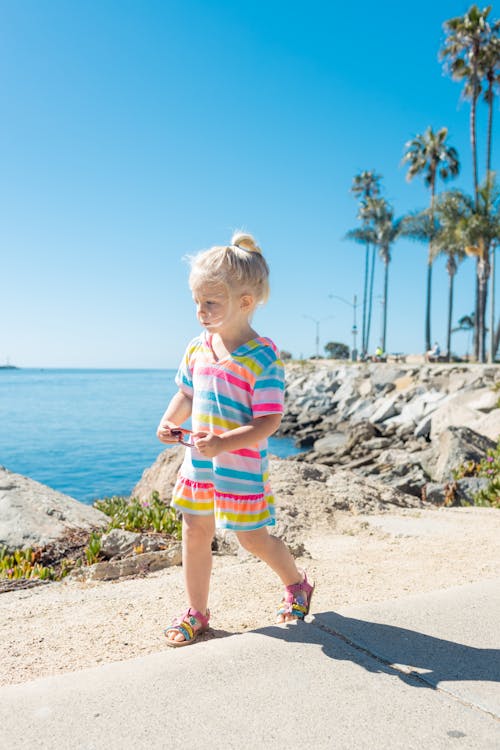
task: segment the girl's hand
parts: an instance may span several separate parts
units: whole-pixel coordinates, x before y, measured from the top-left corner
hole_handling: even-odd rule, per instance
[[[172,430],[177,430],[181,429],[176,425],[170,421],[162,420],[159,425],[157,429],[157,436],[160,441],[167,444],[175,443],[179,443],[179,436],[172,434]]]
[[[218,455],[224,451],[224,447],[223,442],[220,437],[212,433],[199,432],[193,434],[192,437],[195,448],[204,456],[208,458],[212,458]]]

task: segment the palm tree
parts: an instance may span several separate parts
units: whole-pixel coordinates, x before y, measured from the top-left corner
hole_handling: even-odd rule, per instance
[[[434,226],[435,199],[437,178],[440,177],[443,181],[455,177],[459,171],[459,161],[457,151],[446,143],[448,131],[445,126],[435,133],[429,125],[423,136],[420,134],[406,144],[403,162],[409,164],[407,180],[413,179],[416,175],[423,174],[425,185],[430,188],[431,195],[430,206],[430,227]],[[425,323],[425,348],[427,352],[431,347],[431,307],[433,248],[432,249],[433,233],[432,230],[429,235],[429,248],[427,266],[426,312]]]
[[[473,209],[469,199],[459,191],[448,191],[439,196],[436,204],[437,230],[433,245],[435,255],[443,254],[446,258],[446,269],[449,275],[448,314],[446,344],[447,357],[450,362],[454,290],[454,280],[459,263],[465,258],[465,252],[464,231],[468,216],[470,216]]]
[[[351,192],[360,199],[360,210],[358,214],[358,219],[361,220],[363,229],[367,229],[368,225],[368,219],[364,211],[364,204],[367,199],[375,197],[380,194],[380,184],[381,176],[377,174],[374,170],[369,171],[364,171],[355,176],[351,188]],[[366,353],[368,346],[366,333],[367,327],[367,309],[368,289],[370,270],[370,251],[371,237],[370,232],[366,231],[363,238],[359,235],[355,236],[349,232],[346,237],[361,242],[365,245],[365,261],[362,322],[362,354]],[[372,258],[372,270],[373,268],[373,256]],[[356,233],[357,229],[352,231]]]
[[[394,214],[393,209],[384,198],[373,198],[366,201],[371,212],[373,230],[375,237],[375,243],[378,248],[380,257],[384,265],[383,319],[381,341],[382,352],[386,352],[387,316],[388,306],[388,294],[389,264],[391,260],[391,247],[401,232],[402,219],[394,219]]]
[[[461,331],[468,332],[472,332],[475,328],[475,313],[473,312],[469,315],[465,315],[461,317],[458,321],[458,326],[452,329],[452,333],[460,332]],[[468,340],[466,356],[468,361],[469,354],[470,339]]]
[[[484,362],[486,358],[485,344],[486,324],[486,306],[488,282],[490,271],[490,252],[495,252],[495,248],[500,242],[500,189],[496,183],[494,173],[490,172],[484,183],[479,186],[477,200],[473,210],[467,218],[464,226],[465,248],[466,253],[477,258],[478,301],[476,312],[477,356],[480,362]],[[498,342],[492,348],[492,356],[496,353]]]
[[[472,5],[464,16],[460,16],[450,19],[442,25],[447,35],[443,47],[440,52],[440,59],[444,61],[445,71],[451,74],[453,80],[464,81],[463,97],[470,100],[471,104],[470,117],[470,137],[473,166],[474,195],[477,208],[479,185],[477,151],[476,120],[477,104],[482,88],[482,57],[491,37],[491,28],[488,20],[488,16],[491,10],[491,5],[481,11],[477,5]]]
[[[484,92],[484,100],[488,107],[487,147],[486,148],[486,176],[491,170],[492,142],[494,99],[500,85],[500,39],[498,35],[500,31],[500,22],[495,22],[491,30],[491,36],[482,52],[480,60],[480,68],[483,76],[486,82],[486,86]]]

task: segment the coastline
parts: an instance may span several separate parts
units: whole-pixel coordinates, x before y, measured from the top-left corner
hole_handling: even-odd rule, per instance
[[[309,556],[299,558],[298,562],[317,583],[312,612],[331,611],[352,604],[381,601],[491,578],[497,575],[498,539],[500,535],[500,514],[493,509],[454,508],[450,509],[394,509],[385,514],[361,515],[342,512],[312,519],[303,532]],[[172,567],[145,576],[105,582],[65,580],[24,591],[16,591],[0,595],[0,659],[2,663],[1,685],[17,684],[49,675],[65,673],[109,662],[124,660],[166,649],[163,630],[184,606],[182,568]],[[235,555],[215,555],[210,599],[212,632],[206,637],[223,637],[272,624],[281,595],[281,586],[267,566],[243,554]]]

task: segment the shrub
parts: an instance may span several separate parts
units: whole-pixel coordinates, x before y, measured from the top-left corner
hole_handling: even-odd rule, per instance
[[[146,532],[150,531],[168,533],[179,539],[181,538],[181,523],[174,510],[161,499],[158,492],[153,492],[149,501],[141,501],[136,498],[129,499],[122,497],[114,497],[96,501],[94,506],[112,518],[107,531],[113,528],[120,528],[132,531],[139,531]]]
[[[487,455],[480,462],[469,461],[464,463],[453,472],[454,479],[456,480],[467,477],[482,477],[488,479],[488,485],[474,496],[474,505],[479,506],[500,508],[500,439],[495,448],[487,451]]]

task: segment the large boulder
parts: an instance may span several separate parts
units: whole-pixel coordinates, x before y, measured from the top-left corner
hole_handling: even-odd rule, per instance
[[[455,404],[452,400],[447,402],[436,410],[432,416],[430,434],[431,441],[436,441],[441,433],[451,426],[461,426],[476,430],[478,424],[484,415],[480,412],[465,405]]]
[[[131,492],[131,496],[143,501],[149,500],[153,491],[157,491],[161,499],[169,501],[171,496],[173,487],[176,481],[177,475],[183,460],[185,448],[181,446],[176,446],[165,450],[161,453],[153,464],[144,471],[140,480]]]
[[[485,415],[476,423],[475,428],[476,431],[481,434],[496,442],[500,441],[500,408],[496,408]]]
[[[107,526],[110,520],[105,514],[66,495],[28,478],[0,467],[0,547],[5,547],[10,551],[18,548],[33,547],[42,547],[59,541],[71,532],[82,529],[89,531]]]
[[[438,482],[450,481],[453,477],[453,470],[458,468],[463,463],[467,461],[477,462],[486,456],[488,450],[494,449],[496,444],[488,438],[466,427],[450,426],[440,434],[437,450],[438,458],[431,477]]]

